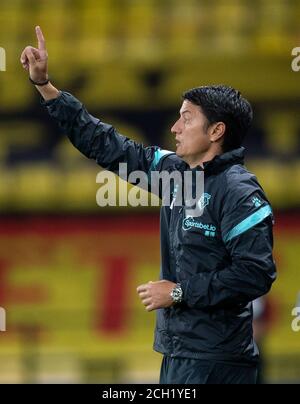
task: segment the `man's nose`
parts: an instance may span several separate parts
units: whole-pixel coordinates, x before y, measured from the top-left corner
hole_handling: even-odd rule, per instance
[[[180,132],[179,121],[176,121],[172,127],[171,129],[171,133],[175,135]]]

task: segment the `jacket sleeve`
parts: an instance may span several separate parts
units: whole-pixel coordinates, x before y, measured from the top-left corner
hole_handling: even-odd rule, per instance
[[[228,253],[230,264],[220,268],[212,268],[210,272],[199,273],[182,283],[184,300],[189,307],[207,308],[216,306],[225,307],[240,304],[245,304],[267,293],[276,278],[276,268],[272,257],[273,237],[272,231],[273,223],[273,216],[271,208],[263,192],[253,178],[249,185],[249,180],[231,186],[226,193],[221,210],[220,224],[223,242]]]
[[[138,170],[144,172],[148,175],[153,170],[159,170],[160,165],[163,157],[171,152],[163,150],[156,146],[145,147],[141,144],[137,143],[118,133],[113,126],[102,122],[98,119],[89,114],[83,104],[73,96],[66,92],[61,92],[58,98],[48,101],[42,101],[42,103],[47,109],[49,114],[58,124],[61,130],[65,132],[74,146],[87,157],[91,159],[95,159],[98,164],[104,168],[118,174],[119,163],[127,163],[127,173]]]

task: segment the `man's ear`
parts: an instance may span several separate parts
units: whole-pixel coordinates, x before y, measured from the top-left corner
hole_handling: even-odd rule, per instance
[[[211,125],[210,132],[210,140],[212,143],[220,141],[224,135],[225,134],[226,126],[224,122],[218,122]]]

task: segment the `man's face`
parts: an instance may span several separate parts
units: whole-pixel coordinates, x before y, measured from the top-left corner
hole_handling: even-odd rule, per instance
[[[171,129],[171,132],[175,135],[176,145],[176,154],[188,163],[190,163],[197,160],[199,156],[203,155],[211,146],[210,137],[206,130],[208,121],[198,105],[196,105],[187,100],[184,100],[180,111],[180,118],[175,123]]]

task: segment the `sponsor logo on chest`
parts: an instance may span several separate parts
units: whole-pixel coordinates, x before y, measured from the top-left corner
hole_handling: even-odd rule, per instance
[[[203,223],[193,217],[186,217],[183,221],[182,228],[185,232],[193,228],[199,229],[203,231],[204,235],[208,237],[215,237],[216,233],[216,228],[213,224],[209,224]]]

